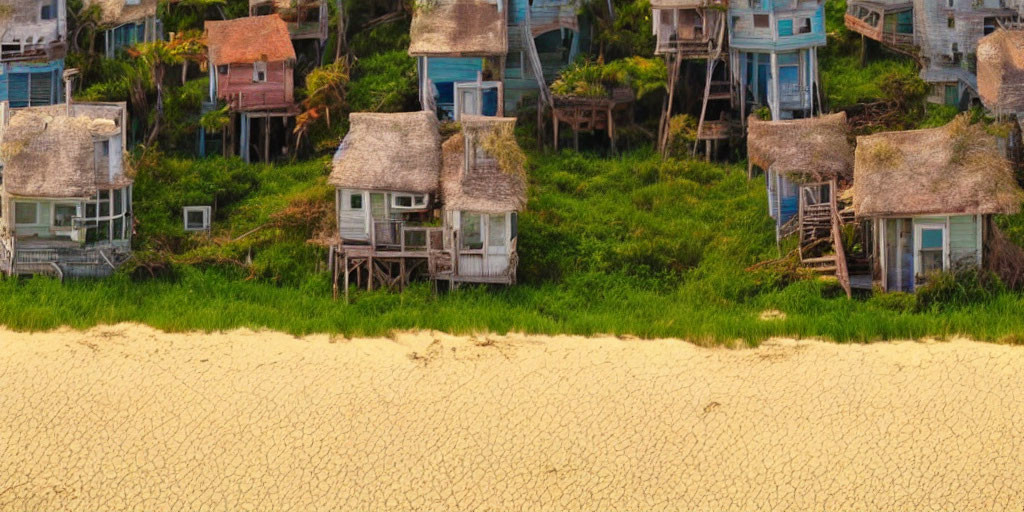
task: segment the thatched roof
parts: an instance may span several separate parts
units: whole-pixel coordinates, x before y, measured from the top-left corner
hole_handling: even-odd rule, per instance
[[[443,203],[446,210],[455,210],[485,213],[500,213],[512,211],[521,211],[526,205],[526,189],[525,168],[505,169],[499,164],[474,167],[471,172],[466,172],[465,137],[469,136],[479,140],[489,135],[494,130],[508,130],[502,136],[513,137],[511,130],[515,123],[515,118],[502,118],[462,115],[463,132],[448,139],[443,146],[443,165],[441,178]],[[515,144],[514,137],[509,143]]]
[[[977,50],[977,77],[979,94],[986,107],[993,110],[1001,110],[1007,112],[1024,112],[1024,30],[1004,30],[1000,29],[980,40]]]
[[[87,8],[93,5],[98,5],[101,10],[101,23],[107,26],[114,27],[131,22],[138,22],[149,16],[155,16],[157,11],[158,0],[139,0],[138,5],[127,5],[125,0],[85,0],[84,7]]]
[[[748,121],[747,147],[749,161],[765,170],[772,170],[803,181],[820,181],[835,178],[850,178],[853,172],[854,150],[848,138],[849,132],[845,112],[812,118],[794,120],[764,121],[751,116]]]
[[[61,108],[48,107],[19,109],[14,112],[7,126],[3,129],[0,153],[4,160],[4,188],[11,194],[28,197],[84,197],[93,195],[99,188],[117,188],[131,184],[131,178],[122,174],[111,181],[107,169],[96,166],[95,142],[105,140],[120,133],[122,129],[112,119],[65,116]],[[110,155],[112,159],[122,155]]]
[[[966,116],[960,116],[943,127],[910,131],[888,132],[858,137],[857,142],[853,191],[853,207],[858,217],[937,214],[993,214],[1018,212],[1023,194],[1017,184],[1010,163],[1000,149],[997,140],[980,125],[970,125]]]
[[[438,189],[441,162],[440,149],[441,142],[436,115],[428,111],[405,113],[354,113],[350,115],[350,130],[342,142],[334,158],[329,183],[337,187],[352,189],[397,191],[423,193],[435,193]]]
[[[413,56],[450,56],[481,57],[503,55],[508,52],[507,28],[504,12],[499,12],[496,4],[482,0],[431,0],[422,3],[415,9],[410,29],[410,42],[409,54]]]
[[[296,59],[296,55],[286,23],[276,13],[271,15],[246,17],[223,21],[206,21],[207,45],[209,49],[210,60],[213,65],[239,64],[247,64],[259,61],[277,62]]]

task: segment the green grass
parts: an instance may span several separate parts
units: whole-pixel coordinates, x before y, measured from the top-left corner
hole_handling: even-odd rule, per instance
[[[435,297],[426,283],[418,283],[403,293],[355,291],[351,305],[331,300],[329,277],[323,269],[324,250],[305,243],[310,227],[300,223],[269,229],[267,236],[228,241],[296,204],[329,203],[323,160],[282,166],[246,166],[235,160],[213,159],[198,162],[168,158],[140,170],[136,194],[141,248],[170,262],[167,270],[154,279],[125,271],[109,279],[59,282],[46,278],[0,280],[0,318],[8,327],[25,330],[49,329],[64,325],[80,328],[115,322],[139,322],[170,331],[269,328],[297,334],[383,335],[395,329],[436,329],[459,334],[476,331],[635,335],[646,337],[677,337],[711,343],[744,340],[752,345],[770,336],[822,337],[842,342],[963,335],[989,340],[1012,339],[1024,331],[1024,301],[1018,293],[1000,291],[982,296],[948,294],[924,305],[914,296],[893,294],[847,300],[835,284],[816,281],[795,281],[778,271],[746,272],[748,265],[778,256],[761,178],[748,182],[741,165],[724,166],[691,161],[663,161],[646,150],[612,160],[567,152],[551,156],[532,156],[530,202],[520,221],[521,284],[510,288],[470,288]],[[179,232],[181,204],[219,204],[212,242]],[[782,320],[760,320],[760,313],[775,308],[787,314]],[[225,264],[217,258],[237,259],[243,264]]]

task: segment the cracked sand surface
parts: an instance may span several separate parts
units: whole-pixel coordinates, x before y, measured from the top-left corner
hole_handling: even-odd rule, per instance
[[[167,334],[133,324],[28,335],[0,330],[0,510],[709,510],[1024,510],[1024,348],[967,342],[844,345],[774,340],[755,350],[706,349],[682,342],[512,335],[460,337],[434,333],[397,334],[393,339],[332,340],[325,335],[299,339],[278,333]]]

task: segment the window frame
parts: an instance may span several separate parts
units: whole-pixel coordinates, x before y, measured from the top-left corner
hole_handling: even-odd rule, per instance
[[[195,205],[196,206],[187,206],[183,207],[183,228],[185,232],[209,232],[211,228],[212,207]],[[190,227],[189,222],[189,214],[193,213],[200,213],[202,216],[202,220],[201,227],[197,228]]]
[[[253,70],[252,79],[253,83],[266,83],[268,80],[268,65],[267,61],[260,60],[253,63]]]
[[[12,215],[15,227],[22,226],[39,226],[40,210],[40,203],[37,201],[12,201]],[[34,211],[32,222],[20,222],[18,219],[18,205],[34,205]]]
[[[428,209],[429,203],[429,194],[424,194],[401,192],[396,192],[391,194],[390,207],[393,210],[410,211],[419,211]],[[409,206],[402,205],[398,204],[399,198],[409,198]],[[421,203],[417,206],[417,199],[422,199]]]
[[[921,280],[924,276],[921,269],[921,259],[920,255],[922,250],[929,251],[936,251],[934,248],[923,249],[923,232],[926,230],[939,230],[942,234],[942,245],[941,250],[942,272],[949,271],[950,250],[949,231],[949,222],[948,217],[944,223],[934,222],[913,222],[914,251],[913,255],[914,261],[914,271],[915,281]]]
[[[74,230],[74,219],[81,216],[81,203],[75,202],[56,202],[51,203],[50,214],[50,226],[56,231]],[[57,225],[57,207],[73,207],[75,210],[68,225]]]

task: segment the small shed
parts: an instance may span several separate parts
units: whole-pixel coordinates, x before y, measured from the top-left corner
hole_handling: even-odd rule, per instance
[[[62,277],[74,275],[87,276],[107,275],[131,253],[132,215],[132,175],[123,163],[125,132],[124,103],[109,104],[81,104],[26,108],[14,111],[6,125],[0,127],[0,154],[3,161],[3,182],[0,189],[0,270],[8,274],[50,273]]]
[[[441,177],[445,246],[452,256],[451,265],[445,272],[435,272],[436,278],[454,283],[467,282],[513,284],[516,280],[518,228],[518,214],[526,205],[526,173],[523,162],[513,155],[520,154],[513,134],[515,119],[477,116],[463,116],[462,132],[448,139],[443,146],[443,163]],[[504,154],[494,154],[499,150]]]
[[[978,44],[977,57],[977,79],[979,94],[982,102],[989,110],[1002,114],[1015,114],[1024,111],[1024,30],[998,30],[983,38]]]
[[[886,132],[857,138],[853,192],[853,206],[857,217],[870,223],[870,244],[874,281],[886,290],[913,291],[931,272],[956,270],[963,267],[984,265],[984,246],[989,235],[991,215],[1018,212],[1023,194],[1014,177],[1013,170],[996,137],[987,133],[983,126],[970,124],[965,115],[942,127],[912,131]]]
[[[287,24],[292,40],[304,40],[309,39],[318,40],[322,44],[327,40],[329,18],[326,0],[249,0],[249,16],[260,16],[272,14],[278,14]]]
[[[239,153],[246,162],[256,159],[268,162],[275,149],[280,148],[282,153],[286,150],[291,133],[289,122],[299,111],[294,99],[294,69],[296,56],[286,24],[277,14],[247,17],[224,21],[205,21],[209,60],[210,102],[225,101],[233,114],[228,133],[228,147],[233,150],[237,146]]]
[[[501,75],[508,49],[508,30],[502,1],[484,0],[438,0],[416,4],[410,29],[410,43],[409,54],[417,59],[421,105],[425,110],[439,111],[443,117],[457,119],[464,113],[483,115],[500,115],[503,110],[503,87]]]
[[[436,117],[428,111],[407,113],[354,113],[350,115],[350,129],[334,156],[329,183],[336,188],[337,218],[341,243],[367,244],[374,246],[396,245],[402,238],[402,229],[431,219],[439,198],[440,150],[441,141]]]
[[[765,172],[770,216],[776,221],[776,233],[780,239],[801,226],[790,222],[800,218],[801,209],[806,213],[834,202],[840,191],[848,186],[853,174],[854,151],[845,113],[841,112],[813,118],[777,121],[765,121],[752,116],[748,119],[747,149],[750,172],[756,166]]]
[[[728,5],[727,0],[651,0],[653,33],[656,37],[655,54],[681,53],[684,58],[707,58],[712,47],[725,41],[716,41],[725,22],[725,15]]]
[[[85,0],[85,7],[98,6],[102,12],[100,22],[103,29],[103,41],[106,58],[113,58],[119,49],[132,46],[139,43],[155,41],[163,37],[163,29],[162,24],[157,15],[158,0]]]

